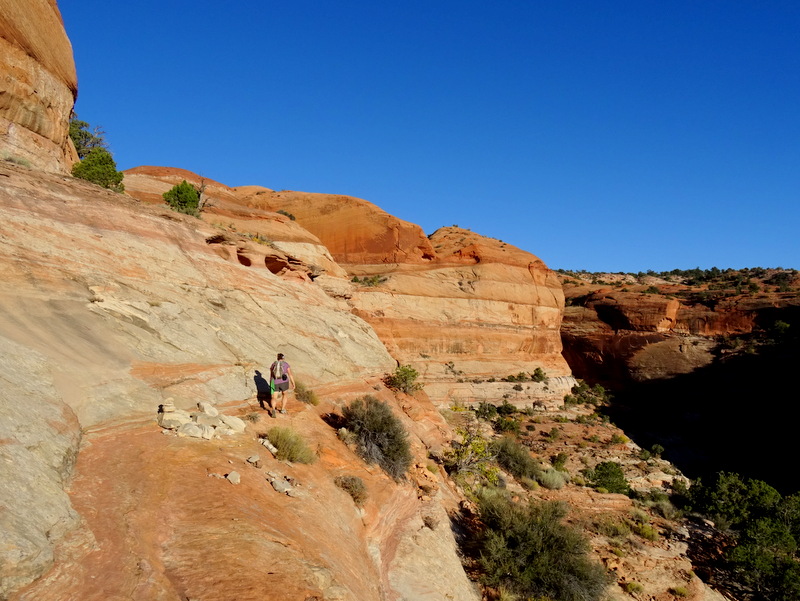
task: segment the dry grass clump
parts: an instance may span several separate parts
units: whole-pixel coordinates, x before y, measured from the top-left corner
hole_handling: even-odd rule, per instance
[[[308,464],[313,463],[316,459],[316,455],[308,446],[300,435],[290,428],[280,427],[274,427],[269,430],[267,434],[267,438],[277,449],[277,453],[276,457],[281,460],[287,460],[292,462]]]

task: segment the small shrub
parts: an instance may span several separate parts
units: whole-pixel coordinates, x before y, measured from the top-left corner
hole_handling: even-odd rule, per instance
[[[395,479],[400,480],[407,472],[412,460],[407,433],[401,422],[392,412],[388,405],[367,394],[362,399],[357,399],[343,409],[344,426],[356,436],[358,454],[368,463],[376,463],[388,474]]]
[[[566,479],[564,473],[554,469],[549,469],[541,473],[538,479],[539,483],[545,488],[552,490],[557,490],[562,488],[566,482]]]
[[[22,157],[15,156],[10,154],[4,153],[3,158],[5,161],[29,168],[31,167],[30,161]]]
[[[563,452],[559,452],[556,456],[552,458],[552,464],[554,468],[560,471],[564,470],[566,463],[569,457],[567,453]]]
[[[306,386],[301,382],[296,382],[295,391],[295,397],[301,402],[315,406],[319,405],[319,399],[314,391]]]
[[[490,464],[495,458],[493,448],[474,426],[457,430],[460,440],[452,441],[450,449],[445,452],[444,463],[449,472],[459,474],[473,474],[481,480],[496,485],[498,478],[497,468]]]
[[[100,147],[96,147],[91,149],[83,160],[72,166],[72,175],[77,178],[83,179],[117,192],[124,192],[124,186],[122,182],[124,174],[116,170],[116,164],[110,152],[104,148]]]
[[[504,586],[511,592],[525,598],[548,598],[563,601],[600,601],[610,580],[604,568],[590,559],[588,542],[577,529],[562,523],[566,510],[563,504],[530,502],[525,505],[515,503],[495,490],[485,492],[478,497],[479,514],[484,528],[478,540],[484,582],[491,587]]]
[[[548,379],[547,375],[541,367],[537,367],[531,376],[531,380],[535,382],[546,382]]]
[[[497,409],[497,413],[502,416],[508,416],[516,414],[517,410],[515,406],[510,403],[506,400],[503,400],[503,402]]]
[[[613,514],[603,514],[593,519],[590,524],[590,528],[597,533],[610,538],[623,538],[631,535],[631,527],[628,521],[619,515]]]
[[[669,589],[670,593],[677,597],[687,597],[689,593],[686,587],[682,586],[676,586],[678,587],[673,587]]]
[[[647,540],[653,541],[657,541],[659,538],[659,534],[656,528],[649,524],[645,523],[634,523],[633,528],[634,533]]]
[[[475,414],[477,418],[485,420],[492,420],[498,415],[498,411],[496,406],[490,403],[481,401],[478,405],[477,409],[475,410]]]
[[[292,462],[308,464],[312,463],[316,460],[316,456],[299,434],[289,428],[281,427],[274,427],[268,431],[267,436],[269,440],[277,449],[277,453],[276,457],[281,460],[287,460]]]
[[[520,384],[515,384],[512,388],[513,390],[518,391],[522,391],[523,389],[522,385]]]
[[[257,423],[260,419],[260,415],[257,413],[253,412],[246,415],[245,415],[244,419],[252,423]]]
[[[585,470],[584,473],[592,486],[598,489],[604,489],[609,492],[614,493],[628,494],[630,489],[620,464],[612,461],[607,461],[599,464],[592,470]]]
[[[199,208],[200,196],[197,190],[184,179],[181,183],[174,186],[162,195],[165,201],[174,211],[194,216],[199,215]]]
[[[490,445],[498,464],[517,479],[525,478],[536,479],[538,480],[543,471],[538,461],[532,457],[528,449],[508,436],[503,436]]]
[[[287,217],[292,221],[296,221],[296,217],[292,214],[282,209],[280,209],[276,211],[276,212]]]
[[[367,490],[361,478],[354,476],[339,476],[334,479],[335,484],[350,495],[356,505],[360,507],[366,500],[368,496]]]
[[[644,588],[640,583],[631,581],[624,583],[623,588],[627,593],[632,594],[637,594],[643,592]]]
[[[392,374],[387,374],[384,379],[386,385],[390,388],[409,394],[422,388],[420,384],[416,382],[419,375],[417,371],[409,365],[398,366]]]
[[[496,431],[500,433],[506,433],[519,434],[520,430],[520,421],[512,417],[506,416],[498,418],[494,423]]]
[[[663,454],[665,450],[663,446],[659,444],[654,444],[651,448],[651,452],[656,458],[660,458],[662,454]]]
[[[652,456],[651,452],[646,450],[647,449],[641,449],[638,455],[641,460],[646,461],[651,460]]]
[[[610,444],[613,445],[623,444],[627,444],[630,440],[627,436],[617,433],[615,433],[610,440]]]
[[[387,281],[388,277],[377,275],[372,276],[365,276],[361,278],[354,276],[351,281],[354,283],[362,285],[368,287],[375,287]]]

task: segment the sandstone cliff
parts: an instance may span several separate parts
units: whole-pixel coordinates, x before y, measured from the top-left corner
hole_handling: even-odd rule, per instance
[[[0,0],[0,128],[0,157],[29,163],[38,168],[55,172],[69,172],[77,157],[68,135],[68,122],[77,92],[77,80],[71,45],[66,35],[55,0]]]
[[[562,398],[572,385],[569,368],[562,357],[559,330],[564,301],[560,285],[554,273],[537,257],[510,245],[458,228],[443,228],[427,238],[419,227],[391,216],[369,202],[346,196],[236,189],[248,207],[287,211],[329,248],[333,257],[358,281],[349,301],[357,314],[371,324],[398,362],[412,365],[421,372],[430,395],[441,404],[478,399],[497,393],[494,386],[488,391],[462,380],[496,378],[542,368],[553,378],[547,390],[540,388],[534,398]],[[519,404],[532,400],[525,395],[517,400]]]
[[[45,175],[7,164],[0,168],[0,260],[6,286],[0,295],[3,386],[2,390],[3,522],[2,595],[38,579],[16,594],[19,599],[109,598],[182,599],[200,589],[205,599],[262,599],[267,589],[271,598],[381,599],[390,591],[423,586],[414,562],[427,558],[455,577],[440,587],[468,599],[471,589],[455,556],[450,529],[419,537],[422,511],[442,511],[443,498],[426,510],[414,486],[399,486],[379,472],[360,466],[319,417],[336,400],[367,392],[395,364],[371,328],[310,281],[220,256],[214,250],[217,229],[196,219],[140,203],[80,181]],[[289,474],[305,488],[306,500],[291,500],[272,491],[262,472],[243,473],[241,489],[207,476],[246,468],[245,459],[257,452],[256,431],[215,445],[202,440],[163,438],[153,420],[158,406],[170,396],[180,408],[190,409],[201,399],[236,412],[257,410],[255,369],[265,369],[277,350],[288,354],[299,380],[335,396],[316,412],[293,406],[293,426],[307,434],[323,458],[319,466],[294,471],[273,460],[266,467]],[[330,481],[338,469],[364,475],[374,498],[363,517]],[[416,418],[422,420],[417,455],[424,457],[424,447],[442,443],[445,430],[436,431],[436,412],[416,410]],[[240,546],[252,541],[249,552],[230,554],[230,545]],[[413,551],[426,540],[437,556]],[[329,529],[343,528],[347,537],[337,537]],[[319,528],[330,534],[328,547]]]

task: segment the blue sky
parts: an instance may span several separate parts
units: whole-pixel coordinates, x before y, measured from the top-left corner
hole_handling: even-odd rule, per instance
[[[142,0],[132,3],[89,0],[58,1],[74,51],[79,80],[78,117],[105,129],[120,170],[144,164],[185,168],[231,186],[248,185],[358,196],[430,232],[454,223],[538,254],[551,268],[626,271],[703,267],[800,267],[800,34],[800,2],[689,0],[499,1],[403,0],[271,1]]]

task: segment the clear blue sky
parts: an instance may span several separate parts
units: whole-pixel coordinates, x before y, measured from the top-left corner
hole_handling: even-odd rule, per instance
[[[185,168],[231,186],[256,184],[272,188],[354,195],[431,231],[454,223],[534,252],[553,268],[623,271],[703,267],[800,267],[800,2],[759,0],[585,0],[423,0],[238,1],[172,0],[59,0],[79,73],[78,117],[105,129],[120,170],[144,164]]]

